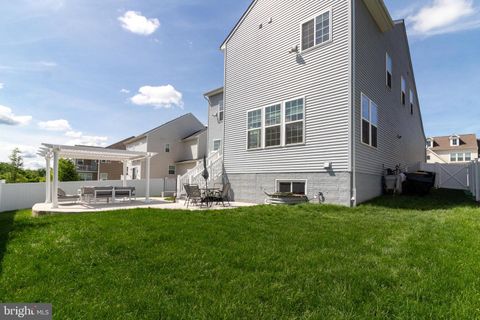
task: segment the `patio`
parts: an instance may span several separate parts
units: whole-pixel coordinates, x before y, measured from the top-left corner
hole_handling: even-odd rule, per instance
[[[80,202],[74,203],[61,203],[57,208],[53,208],[52,203],[43,203],[35,204],[32,209],[32,216],[40,216],[50,214],[67,214],[90,213],[119,210],[123,210],[143,208],[178,210],[187,210],[191,211],[204,210],[214,210],[233,209],[243,207],[255,206],[256,204],[236,202],[231,202],[231,206],[214,205],[210,207],[203,206],[203,207],[191,205],[187,208],[184,204],[184,200],[177,200],[177,202],[168,201],[163,198],[151,198],[147,204],[144,197],[133,201],[109,203],[102,202],[97,204]]]

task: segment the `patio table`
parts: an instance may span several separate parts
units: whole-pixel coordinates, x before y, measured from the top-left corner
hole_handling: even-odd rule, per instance
[[[210,201],[212,199],[215,192],[218,192],[222,189],[218,188],[214,187],[215,188],[200,188],[200,189],[203,193],[205,197],[205,201],[208,208],[209,206],[209,202],[211,207],[213,205],[213,201]]]

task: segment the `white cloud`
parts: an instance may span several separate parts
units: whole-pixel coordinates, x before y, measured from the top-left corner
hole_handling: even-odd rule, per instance
[[[158,29],[160,25],[160,21],[155,18],[149,19],[141,14],[141,12],[127,11],[124,15],[118,18],[119,21],[122,22],[122,28],[136,34],[143,35],[149,35],[154,33]]]
[[[13,125],[11,126],[20,125],[27,125],[32,120],[32,116],[17,116],[13,113],[11,109],[5,106],[0,105],[0,125]]]
[[[96,136],[84,135],[80,132],[81,135],[67,142],[68,145],[80,145],[93,146],[104,147],[107,145],[108,137],[104,136]]]
[[[130,93],[130,90],[126,89],[121,89],[120,92],[123,93],[127,94]]]
[[[0,81],[0,90],[4,88],[4,83],[1,83]]]
[[[149,105],[153,106],[157,108],[169,108],[173,106],[183,107],[182,94],[178,91],[171,85],[166,85],[164,86],[159,86],[155,87],[151,86],[144,86],[139,89],[139,93],[131,98],[132,102],[137,105]]]
[[[50,131],[67,131],[71,130],[71,127],[68,121],[63,119],[58,119],[60,120],[55,120],[40,122],[39,121],[38,126],[42,129]]]
[[[466,30],[480,27],[480,18],[478,15],[478,10],[474,6],[473,0],[434,0],[431,4],[423,7],[408,17],[407,21],[411,24],[412,30],[414,35],[429,36]]]
[[[37,63],[39,64],[39,65],[43,67],[55,67],[59,65],[55,62],[51,61],[41,61]]]

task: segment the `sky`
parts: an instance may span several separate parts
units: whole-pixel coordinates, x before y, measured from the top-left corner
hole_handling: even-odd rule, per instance
[[[190,111],[206,124],[207,113],[203,93],[223,85],[223,56],[219,46],[248,6],[251,0],[101,0],[0,0],[0,123],[0,161],[6,161],[13,148],[18,147],[22,150],[26,167],[35,168],[44,166],[42,159],[36,156],[36,151],[42,142],[65,144],[81,144],[105,146],[130,136],[137,135]],[[480,0],[384,0],[393,18],[406,20],[417,86],[425,129],[427,136],[444,135],[455,133],[480,133]]]

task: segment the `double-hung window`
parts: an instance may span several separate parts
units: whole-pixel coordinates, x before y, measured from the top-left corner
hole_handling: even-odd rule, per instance
[[[165,152],[168,153],[170,152],[170,144],[166,143],[168,144],[165,144]]]
[[[224,107],[223,102],[221,102],[218,107],[218,119],[220,122],[224,120]]]
[[[221,140],[217,139],[213,141],[213,151],[216,151],[220,149],[221,147]]]
[[[404,77],[402,75],[401,80],[401,102],[404,107],[406,104],[406,81]]]
[[[269,106],[265,108],[265,147],[281,146],[281,104],[277,104],[275,105]]]
[[[247,149],[254,149],[261,148],[262,125],[262,109],[256,109],[258,110],[249,111],[248,113],[247,140]]]
[[[171,175],[175,175],[176,171],[176,166],[174,165],[169,165],[168,168],[168,174]]]
[[[414,113],[414,97],[413,92],[410,88],[409,94],[410,106],[410,112],[412,116]]]
[[[389,89],[392,89],[393,69],[393,64],[391,56],[387,53],[386,54],[386,84]]]
[[[332,26],[331,22],[332,18],[332,14],[331,10],[327,10],[303,23],[302,22],[301,29],[301,47],[302,51],[306,50],[329,41],[331,40]]]
[[[470,152],[466,152],[468,153],[465,153],[465,161],[468,162],[472,160],[472,154]]]
[[[285,145],[288,145],[302,143],[304,142],[304,98],[299,98],[301,99],[297,99],[285,102]]]
[[[366,96],[362,94],[361,104],[362,120],[362,142],[366,144],[376,148],[378,145],[378,109],[377,105]]]

